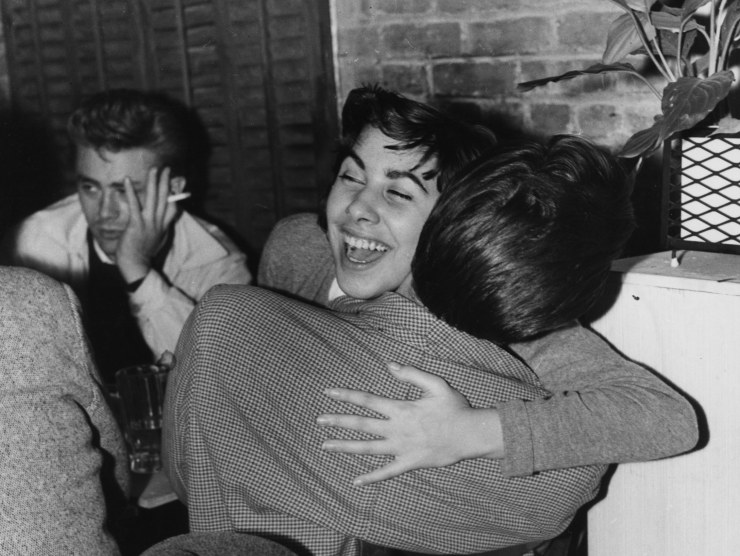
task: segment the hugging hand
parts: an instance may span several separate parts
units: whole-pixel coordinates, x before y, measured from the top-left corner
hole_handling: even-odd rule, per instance
[[[320,415],[317,419],[318,425],[344,428],[366,433],[379,437],[378,439],[361,441],[332,439],[325,441],[322,446],[324,450],[354,454],[393,455],[394,461],[354,480],[353,485],[360,486],[388,479],[414,469],[447,466],[466,458],[467,438],[457,430],[464,426],[473,410],[463,395],[450,387],[443,379],[415,368],[391,363],[387,368],[397,379],[413,384],[422,390],[422,396],[415,400],[394,400],[368,393],[333,387],[325,392],[331,398],[371,410],[384,415],[387,419],[378,419],[356,415],[338,414]]]

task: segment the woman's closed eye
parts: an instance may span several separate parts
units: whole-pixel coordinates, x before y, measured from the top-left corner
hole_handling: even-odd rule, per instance
[[[402,190],[396,189],[392,189],[388,190],[388,192],[390,196],[391,195],[400,199],[404,200],[409,201],[413,200],[413,196],[408,194]]]
[[[346,182],[361,184],[363,183],[361,179],[357,177],[346,172],[339,175],[340,179]]]

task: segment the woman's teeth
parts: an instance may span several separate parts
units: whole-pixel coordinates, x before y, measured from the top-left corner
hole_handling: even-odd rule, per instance
[[[367,264],[379,259],[383,254],[389,250],[388,246],[379,242],[350,236],[345,234],[344,236],[346,256],[352,263]]]
[[[388,247],[378,242],[371,240],[363,239],[351,236],[345,235],[344,238],[345,242],[350,248],[363,249],[373,251],[377,251],[384,252],[388,250]]]

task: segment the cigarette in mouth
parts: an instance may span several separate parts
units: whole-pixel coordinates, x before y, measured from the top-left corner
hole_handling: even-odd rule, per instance
[[[188,198],[192,195],[191,194],[190,192],[181,192],[183,193],[172,194],[167,197],[167,202],[175,202],[183,200]]]

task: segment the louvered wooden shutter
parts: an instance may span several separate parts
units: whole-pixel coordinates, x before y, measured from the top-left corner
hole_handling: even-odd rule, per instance
[[[67,117],[84,96],[106,88],[131,87],[163,91],[194,107],[210,137],[209,189],[204,204],[205,213],[230,227],[248,247],[258,251],[276,220],[297,211],[315,210],[331,178],[333,141],[337,134],[336,107],[331,60],[328,0],[1,0],[12,98],[15,105],[44,115],[54,129],[60,150],[69,149],[64,129]]]

